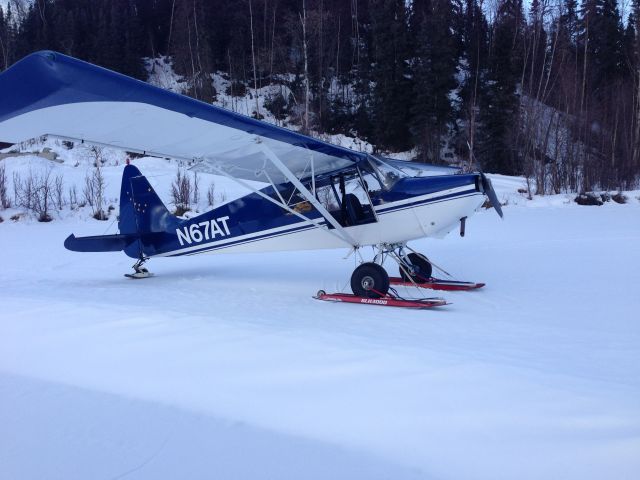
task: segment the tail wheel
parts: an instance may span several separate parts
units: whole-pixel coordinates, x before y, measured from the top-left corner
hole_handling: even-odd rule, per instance
[[[374,298],[379,298],[386,295],[389,289],[389,277],[384,268],[377,264],[372,262],[368,262],[362,264],[355,269],[351,278],[351,287],[354,294],[361,297]]]
[[[413,281],[418,284],[425,283],[432,277],[432,265],[422,256],[416,253],[411,253],[406,257],[414,270],[413,274],[408,275],[406,271],[406,267],[402,266],[400,269],[400,276],[405,281]]]

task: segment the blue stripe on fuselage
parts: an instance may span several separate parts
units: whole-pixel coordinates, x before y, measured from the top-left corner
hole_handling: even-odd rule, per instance
[[[301,221],[296,223],[295,227],[277,232],[261,234],[257,231],[255,236],[250,237],[228,242],[223,244],[219,241],[214,244],[211,242],[202,246],[202,248],[183,252],[178,250],[164,254],[162,256],[177,256],[190,255],[227,248],[247,243],[274,238],[285,235],[296,233],[321,226],[325,226],[328,224],[324,221],[317,226],[308,224],[305,222]],[[453,198],[461,198],[479,193],[474,189],[442,196],[393,207],[389,207],[383,210],[377,210],[378,215],[384,215],[395,212],[428,204],[432,204],[439,203],[450,200]],[[303,225],[298,225],[301,223],[306,223]]]

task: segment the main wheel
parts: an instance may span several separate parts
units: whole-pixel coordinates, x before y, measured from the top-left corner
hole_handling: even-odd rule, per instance
[[[376,263],[370,262],[362,264],[355,269],[351,278],[351,287],[354,294],[361,297],[375,298],[379,298],[387,294],[389,287],[389,277],[385,269]]]
[[[399,268],[401,278],[405,281],[411,281],[412,278],[414,282],[419,284],[427,282],[432,275],[432,265],[422,256],[416,253],[410,253],[407,257],[413,268],[415,273],[412,275],[408,275],[403,268]]]

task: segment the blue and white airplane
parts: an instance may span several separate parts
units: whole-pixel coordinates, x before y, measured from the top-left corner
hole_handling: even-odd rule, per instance
[[[389,278],[381,263],[388,257],[395,259],[405,280],[430,278],[432,269],[425,256],[407,247],[407,242],[424,237],[442,237],[460,224],[462,234],[465,220],[488,199],[502,217],[502,210],[490,182],[482,173],[423,176],[417,167],[403,168],[403,163],[347,149],[188,98],[59,53],[44,51],[27,56],[0,75],[0,142],[16,143],[42,135],[160,157],[179,159],[195,163],[199,169],[231,178],[253,192],[195,217],[186,219],[173,216],[135,165],[126,166],[122,178],[118,234],[86,237],[69,236],[64,243],[67,249],[80,252],[122,251],[136,260],[133,277],[149,276],[143,264],[152,257],[231,252],[238,253],[347,247],[358,253],[362,246],[375,246],[374,261],[363,262],[354,272],[351,283],[354,294],[365,297],[385,296],[389,287]],[[255,182],[264,182],[264,188],[254,188]]]

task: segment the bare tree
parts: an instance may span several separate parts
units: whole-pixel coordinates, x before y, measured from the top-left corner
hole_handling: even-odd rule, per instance
[[[46,173],[34,177],[32,195],[32,206],[33,210],[38,216],[38,222],[49,222],[53,219],[50,215],[51,206],[53,203],[53,192],[54,186],[51,177],[51,171],[49,168]]]
[[[8,190],[6,173],[6,169],[3,163],[0,167],[0,206],[4,209],[11,207],[11,202],[8,195]]]
[[[196,208],[198,206],[200,198],[200,179],[197,172],[194,172],[193,185],[192,201]]]
[[[94,167],[101,167],[106,161],[104,154],[104,148],[96,146],[91,146],[88,151],[89,152],[89,156],[92,162]]]
[[[190,210],[192,195],[192,183],[186,171],[178,169],[173,184],[172,182],[171,195],[172,201],[176,207],[175,214],[179,216]]]
[[[85,183],[83,193],[84,201],[92,207],[92,213],[94,218],[98,220],[107,220],[108,217],[104,210],[104,196],[106,184],[99,162],[98,162],[91,172],[85,176]]]
[[[15,205],[30,212],[34,212],[37,216],[38,221],[43,222],[48,222],[52,220],[50,213],[52,205],[54,204],[54,182],[51,177],[51,169],[47,169],[45,173],[40,174],[36,174],[30,169],[23,180],[21,175],[14,173],[13,177],[14,197],[14,201]]]
[[[6,45],[0,30],[0,52],[2,55],[2,62],[0,65],[0,69],[2,70],[6,70],[9,66],[9,56],[8,45]]]
[[[255,55],[254,38],[253,13],[252,6],[252,0],[249,0],[250,23],[251,39],[252,62],[253,68],[254,90],[256,109],[256,117],[260,119],[260,113],[259,109],[258,96],[257,80],[256,63]]]
[[[15,171],[13,174],[14,204],[19,207],[23,208],[27,210],[31,210],[33,203],[34,177],[31,170],[24,181],[21,175]]]
[[[173,0],[172,5],[170,18],[169,31],[167,45],[167,51],[170,51],[171,45],[171,40],[172,36],[174,19],[175,7],[176,2],[177,1]]]
[[[75,184],[69,188],[68,193],[68,201],[70,208],[75,209],[78,205],[78,203],[77,188]]]
[[[57,209],[60,210],[64,207],[64,187],[63,176],[59,175],[55,177],[54,181],[55,201]]]
[[[215,184],[212,182],[209,186],[207,192],[207,201],[209,206],[213,207],[215,203]]]
[[[300,16],[300,20],[302,25],[303,39],[304,69],[305,83],[305,108],[303,129],[305,133],[309,133],[309,100],[310,96],[309,89],[308,55],[307,52],[307,33],[306,29],[307,25],[306,4],[305,0],[303,0],[303,11]]]

